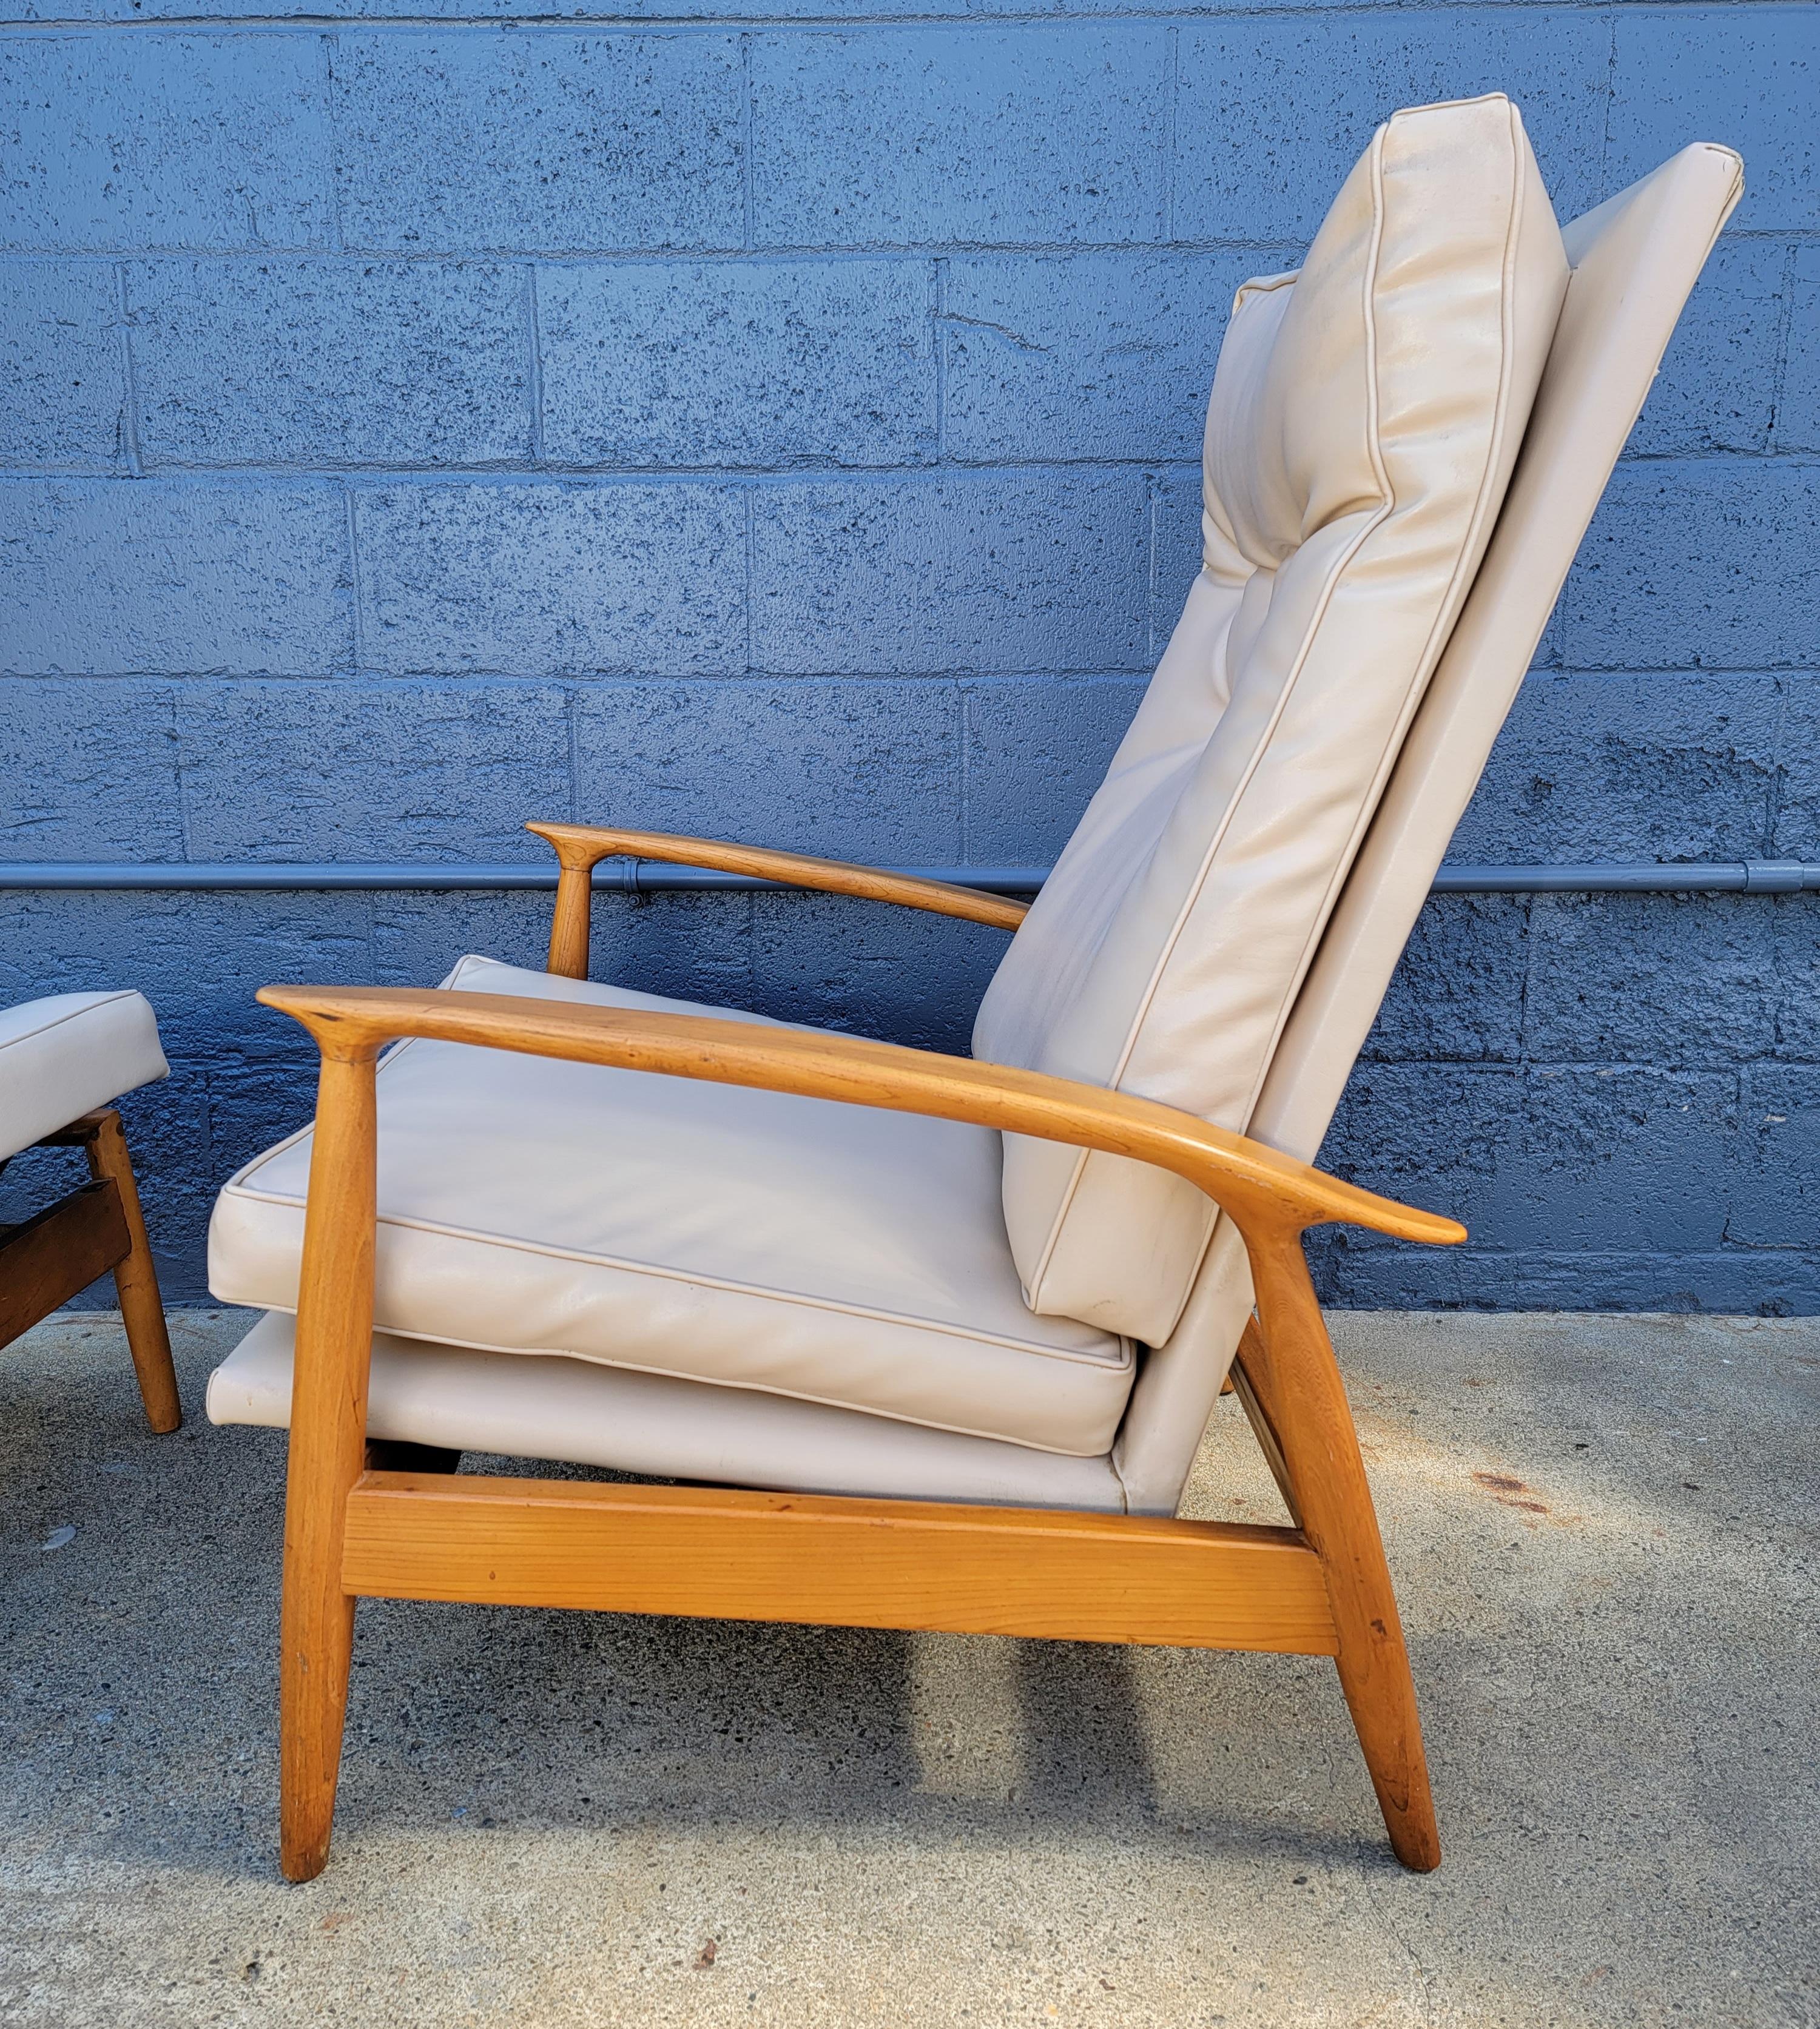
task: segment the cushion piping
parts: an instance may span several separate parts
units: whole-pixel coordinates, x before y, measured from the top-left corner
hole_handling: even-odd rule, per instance
[[[1427,677],[1454,619],[1465,561],[1476,548],[1508,427],[1514,308],[1514,269],[1525,203],[1521,151],[1512,147],[1513,193],[1500,269],[1501,355],[1495,409],[1484,469],[1464,540],[1417,664],[1417,670],[1373,778],[1373,792],[1365,802],[1322,895],[1291,984],[1285,989],[1245,1108],[1249,1119],[1310,959],[1427,683]],[[1375,202],[1371,248],[1364,276],[1364,325],[1368,364],[1369,447],[1383,503],[1333,566],[1298,655],[1273,712],[1159,954],[1128,1029],[1109,1089],[1119,1090],[1161,978],[1208,877],[1220,843],[1294,691],[1338,582],[1369,538],[1395,511],[1397,499],[1383,458],[1377,363],[1376,285],[1386,211],[1381,172],[1387,123],[1373,135],[1371,154]],[[1090,1152],[1079,1152],[1050,1227],[1027,1299],[1035,1309],[1066,1222],[1085,1174]],[[1211,1215],[1182,1300],[1186,1304],[1219,1221],[1220,1207],[1209,1201]],[[1265,279],[1271,290],[1296,280],[1298,271]],[[1514,105],[1508,107],[1509,128],[1515,128],[1521,117]]]

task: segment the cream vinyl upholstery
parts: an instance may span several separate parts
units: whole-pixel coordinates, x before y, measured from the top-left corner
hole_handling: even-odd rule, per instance
[[[877,1262],[861,1264],[862,1304],[875,1304],[879,1289],[923,1293],[880,1329],[892,1345],[945,1348],[942,1385],[892,1375],[865,1322],[815,1342],[839,1383],[822,1392],[851,1408],[756,1391],[761,1384],[734,1368],[736,1347],[720,1337],[721,1385],[687,1377],[685,1339],[724,1295],[756,1304],[771,1296],[710,1289],[695,1311],[666,1299],[635,1331],[663,1337],[663,1373],[630,1373],[608,1347],[589,1358],[526,1358],[381,1334],[375,1340],[372,1426],[377,1436],[599,1464],[644,1474],[806,1489],[1087,1508],[1124,1506],[1135,1512],[1172,1511],[1252,1303],[1243,1251],[1229,1222],[1220,1222],[1196,1270],[1199,1241],[1178,1208],[1166,1267],[1186,1266],[1190,1292],[1173,1329],[1142,1355],[1132,1385],[1129,1339],[1076,1325],[1081,1337],[1047,1338],[1055,1324],[1012,1304],[1020,1273],[997,1213],[998,1182],[978,1142],[927,1159],[964,1182],[965,1219],[949,1217],[898,1179],[916,1199],[912,1235],[869,1226]],[[1573,269],[1522,450],[1481,566],[1462,609],[1462,578],[1484,532],[1457,541],[1455,568],[1422,639],[1431,680],[1405,678],[1402,704],[1378,697],[1384,751],[1365,784],[1350,777],[1352,829],[1343,835],[1326,795],[1334,777],[1311,773],[1302,789],[1329,849],[1341,838],[1328,887],[1311,883],[1295,855],[1300,813],[1293,782],[1275,827],[1261,822],[1250,851],[1255,892],[1276,865],[1302,908],[1307,947],[1265,1037],[1259,1018],[1242,1040],[1251,1133],[1306,1159],[1316,1153],[1456,822],[1467,803],[1685,299],[1741,188],[1740,165],[1731,151],[1690,148],[1570,229],[1564,238]],[[1110,892],[1093,914],[1086,853],[1069,848],[1075,870],[1019,933],[981,1033],[1002,1021],[1001,1037],[1048,1047],[1049,1023],[1174,846],[1147,786],[1174,777],[1185,794],[1224,695],[1214,688],[1216,666],[1232,668],[1245,593],[1215,614],[1212,573],[1203,573],[1113,777],[1130,762],[1133,777],[1116,799],[1098,799],[1082,829]],[[248,1168],[225,1195],[214,1226],[216,1289],[226,1299],[283,1311],[295,1302],[302,1170],[295,1139]],[[963,1302],[968,1325],[1000,1332],[995,1376],[1012,1365],[1031,1389],[1067,1397],[1060,1408],[1035,1406],[986,1437],[922,1426],[907,1417],[989,1426],[979,1414],[951,1418],[943,1386],[961,1367],[949,1326]],[[282,1424],[288,1415],[290,1320],[263,1320],[210,1382],[215,1421]],[[1499,99],[1465,108],[1473,133],[1484,140],[1500,120],[1522,196],[1540,196],[1520,130]],[[507,991],[599,995],[621,1005],[677,1004],[522,972]],[[1187,1011],[1176,1022],[1184,1048],[1202,1051],[1223,1078],[1226,1032]],[[906,1149],[894,1138],[904,1115],[857,1115],[880,1149]],[[975,1250],[938,1270],[924,1246],[943,1235]],[[508,970],[464,960],[462,983],[496,988]],[[1069,911],[1085,927],[1072,956],[1052,929]],[[1272,317],[1287,309],[1287,290],[1268,285],[1253,293]],[[1257,1016],[1257,991],[1220,1003],[1228,1015]],[[286,1181],[273,1203],[253,1202],[241,1186]],[[1109,1456],[1068,1456],[1092,1426]],[[447,1340],[472,1338],[473,1315],[443,1321]],[[602,1276],[575,1315],[604,1318]],[[604,1177],[607,1158],[582,1150],[590,1186]],[[1350,666],[1376,695],[1354,631]],[[702,1085],[716,1107],[756,1096]],[[626,1270],[626,1283],[655,1293],[663,1277]],[[1338,692],[1334,707],[1345,721],[1357,701]],[[1129,826],[1099,822],[1110,800]],[[1491,462],[1508,465],[1510,423]],[[1415,714],[1398,751],[1397,714]],[[1226,991],[1216,973],[1202,973],[1210,995]],[[1446,160],[1431,158],[1431,174],[1452,180]]]
[[[1248,1132],[1300,1159],[1314,1160],[1454,829],[1473,796],[1615,462],[1636,421],[1688,295],[1743,189],[1743,164],[1733,150],[1696,143],[1566,230],[1572,276],[1518,462],[1495,535],[1268,1070]],[[1168,1343],[1147,1356],[1117,1447],[1121,1472],[1135,1506],[1143,1510],[1173,1506],[1251,1307],[1251,1289],[1242,1248],[1228,1222],[1217,1233],[1181,1322]]]
[[[129,991],[73,993],[43,997],[0,1012],[0,1162],[129,1091],[169,1075],[152,1010],[142,995]]]
[[[1567,283],[1562,243],[1516,108],[1499,95],[1398,113],[1379,131],[1317,234],[1302,270],[1241,288],[1220,356],[1207,420],[1204,461],[1204,568],[1128,736],[984,998],[975,1029],[975,1054],[1160,1100],[1228,1128],[1245,1129],[1302,977],[1484,551],[1514,465]],[[1210,1237],[1213,1208],[1181,1178],[1118,1158],[1013,1137],[1006,1147],[1004,1206],[1012,1248],[1031,1307],[1161,1344],[1176,1326]]]
[[[370,1434],[468,1452],[564,1460],[653,1477],[794,1491],[1120,1512],[1128,1504],[1110,1457],[1072,1457],[756,1391],[718,1386],[570,1359],[533,1358],[425,1343],[380,1333],[374,1336],[369,1415]],[[206,1406],[211,1421],[284,1428],[289,1423],[294,1330],[292,1317],[277,1312],[266,1315],[210,1378]]]
[[[985,1129],[823,1101],[419,1040],[392,1052],[378,1074],[380,1169],[375,1322],[395,1334],[510,1353],[555,1354],[782,1395],[1064,1453],[1104,1456],[1120,1423],[1135,1367],[1131,1343],[1072,1320],[1033,1317],[1023,1303],[1000,1217],[998,1137]],[[256,1159],[221,1193],[210,1230],[210,1287],[221,1301],[284,1311],[295,1307],[311,1133],[307,1129]],[[466,957],[443,984],[463,990],[686,1012],[726,1012]]]

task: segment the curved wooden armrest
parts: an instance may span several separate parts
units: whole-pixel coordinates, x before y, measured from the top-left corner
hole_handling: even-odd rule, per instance
[[[626,857],[715,869],[804,888],[898,904],[1015,932],[1029,904],[972,888],[876,868],[789,852],[700,838],[611,827],[531,822],[526,828],[546,840],[555,851],[561,869],[548,966],[550,972],[579,978],[587,977],[592,868],[603,859]]]
[[[1186,1178],[1231,1214],[1248,1239],[1280,1239],[1320,1223],[1347,1222],[1410,1241],[1454,1244],[1467,1237],[1458,1222],[1382,1198],[1257,1143],[1154,1101],[1031,1071],[857,1038],[722,1020],[441,990],[283,986],[261,989],[258,1000],[299,1020],[316,1039],[325,1063],[362,1069],[367,1093],[378,1052],[395,1038],[417,1037],[782,1092],[952,1119],[1098,1150],[1168,1168]]]

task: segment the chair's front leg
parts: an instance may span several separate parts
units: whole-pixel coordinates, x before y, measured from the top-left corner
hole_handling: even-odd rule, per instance
[[[1246,1379],[1277,1441],[1298,1523],[1325,1567],[1339,1646],[1336,1660],[1342,1685],[1395,1854],[1407,1868],[1425,1872],[1439,1864],[1439,1842],[1410,1667],[1390,1574],[1349,1404],[1308,1270],[1300,1232],[1285,1229],[1250,1243],[1261,1330],[1247,1334],[1241,1352]]]
[[[181,1410],[165,1315],[128,1150],[118,1112],[110,1108],[88,1118],[94,1130],[84,1144],[91,1176],[114,1185],[131,1245],[130,1252],[113,1268],[122,1319],[149,1426],[154,1433],[168,1434],[181,1426]]]
[[[310,1171],[296,1333],[288,1478],[281,1634],[280,1752],[281,1871],[294,1882],[314,1879],[327,1860],[341,1750],[351,1651],[355,1601],[342,1588],[343,1545],[347,1494],[363,1468],[373,1303],[373,1287],[376,1202],[376,1053],[369,1049],[343,1058],[325,1041]]]

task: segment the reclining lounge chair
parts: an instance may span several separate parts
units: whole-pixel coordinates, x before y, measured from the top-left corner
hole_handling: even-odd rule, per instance
[[[635,831],[540,824],[562,867],[548,972],[463,958],[440,991],[269,987],[259,997],[305,1024],[322,1053],[316,1123],[254,1160],[221,1194],[210,1237],[214,1293],[268,1313],[210,1381],[213,1419],[292,1427],[284,1606],[282,1866],[306,1879],[326,1861],[357,1597],[459,1600],[1332,1654],[1398,1856],[1415,1869],[1439,1855],[1408,1659],[1350,1415],[1303,1259],[1302,1232],[1333,1220],[1432,1243],[1465,1237],[1451,1220],[1395,1205],[1308,1167],[1684,300],[1741,184],[1734,154],[1696,146],[1562,234],[1514,108],[1495,97],[1398,113],[1374,137],[1298,272],[1241,290],[1222,349],[1206,426],[1205,566],[1131,729],[1045,890],[1031,907],[871,869]],[[1015,933],[979,1014],[974,1059],[949,1059],[589,981],[591,870],[616,854],[705,866],[971,918]],[[1229,1368],[1294,1526],[1250,1528],[1174,1519],[1190,1464]],[[593,1463],[680,1484],[643,1486],[455,1475],[462,1450]]]

